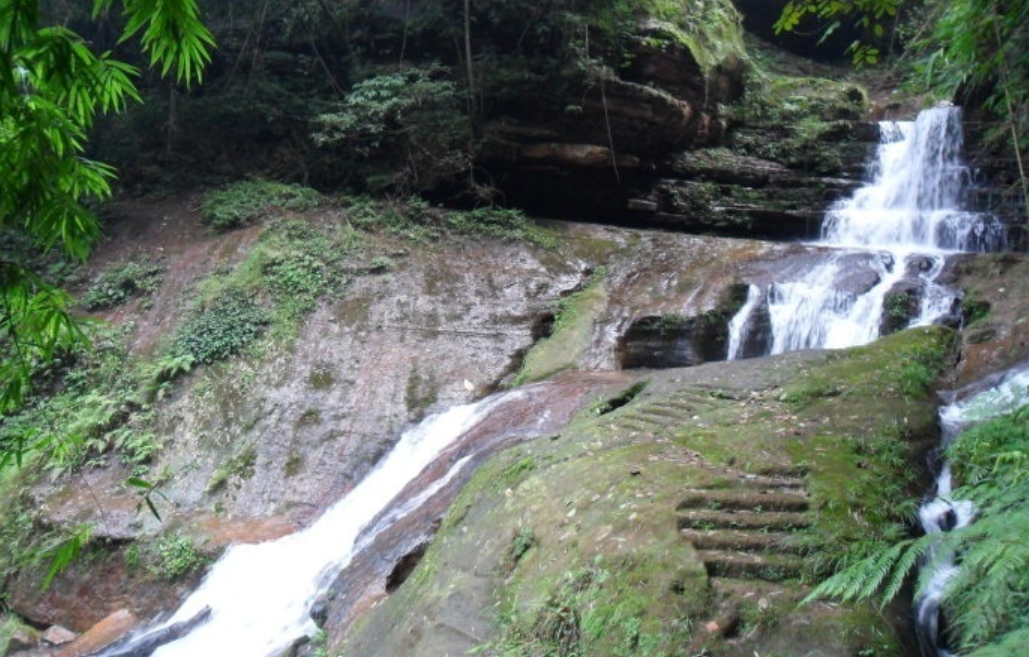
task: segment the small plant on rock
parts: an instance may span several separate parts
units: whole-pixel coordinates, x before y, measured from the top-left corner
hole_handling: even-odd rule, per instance
[[[191,356],[196,362],[209,363],[226,358],[240,352],[260,335],[268,321],[268,315],[260,305],[241,290],[229,288],[200,308],[183,323],[176,341],[177,354]]]
[[[160,285],[163,272],[163,268],[157,265],[153,265],[143,260],[124,262],[113,266],[100,273],[82,298],[83,305],[89,310],[100,310],[110,308],[124,303],[134,296],[153,294]]]
[[[232,184],[221,189],[209,192],[204,197],[201,208],[203,219],[216,233],[254,223],[264,218],[274,210],[302,211],[318,206],[324,199],[316,190],[301,186],[262,180],[250,180]]]
[[[207,559],[197,548],[190,538],[180,535],[169,535],[159,539],[149,550],[147,570],[152,576],[171,581],[192,573],[206,564]]]

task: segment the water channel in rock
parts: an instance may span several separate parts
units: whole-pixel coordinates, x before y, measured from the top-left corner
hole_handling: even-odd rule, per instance
[[[1029,402],[1029,363],[1024,363],[950,394],[951,402],[941,408],[939,415],[942,432],[941,451],[949,447],[957,436],[971,426],[1014,411]],[[945,641],[941,605],[947,585],[959,567],[959,556],[952,553],[941,554],[933,551],[924,560],[933,567],[923,593],[916,602],[916,627],[923,654],[929,657],[950,657]],[[936,477],[934,495],[919,509],[919,517],[923,530],[929,535],[952,531],[968,525],[974,520],[975,508],[971,501],[954,498],[950,463],[943,462]]]
[[[417,514],[420,508],[455,492],[452,482],[458,482],[485,456],[516,441],[555,431],[566,424],[585,398],[612,382],[622,383],[618,373],[570,374],[488,397],[476,403],[457,406],[428,418],[404,433],[390,453],[360,482],[307,529],[264,543],[232,545],[210,569],[204,580],[171,617],[100,653],[104,657],[231,655],[266,657],[288,654],[293,644],[317,633],[311,613],[318,598],[358,553],[391,527]]]

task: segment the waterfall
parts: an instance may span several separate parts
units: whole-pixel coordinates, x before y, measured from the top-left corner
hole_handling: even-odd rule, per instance
[[[744,304],[740,310],[730,321],[729,328],[728,360],[736,360],[745,358],[747,342],[750,335],[752,325],[750,319],[761,300],[761,292],[758,286],[751,284],[748,289],[748,294]]]
[[[194,657],[198,655],[240,655],[246,657],[263,657],[280,654],[300,637],[313,635],[316,629],[309,613],[316,599],[363,546],[371,541],[379,530],[407,514],[440,490],[465,464],[469,457],[457,459],[443,475],[438,477],[403,505],[390,507],[401,492],[456,441],[501,404],[526,393],[517,391],[458,407],[429,418],[404,434],[394,448],[373,471],[308,529],[266,543],[231,546],[212,568],[199,588],[194,591],[167,622],[134,640],[139,642],[197,618],[207,618],[182,637],[158,648],[154,657]],[[131,653],[132,643],[101,654],[112,656]],[[386,521],[374,522],[386,513]]]
[[[915,291],[919,298],[918,309],[907,325],[929,324],[950,315],[959,294],[935,282],[949,253],[996,250],[1005,247],[1003,228],[994,216],[964,211],[960,205],[971,175],[960,159],[963,141],[960,109],[953,106],[940,106],[921,112],[915,122],[885,122],[880,125],[880,143],[870,169],[870,182],[831,207],[825,218],[819,250],[829,252],[793,279],[764,285],[765,303],[746,303],[730,324],[730,343],[738,344],[761,308],[768,311],[772,333],[765,354],[813,348],[839,348],[865,344],[879,337],[889,294]],[[875,279],[871,285],[854,285],[858,257],[865,261],[860,266]],[[739,350],[730,352],[729,358],[741,357]]]
[[[1029,364],[1023,364],[995,377],[985,390],[972,390],[956,396],[963,398],[941,408],[939,414],[942,431],[941,448],[946,449],[960,433],[970,426],[1014,411],[1029,402]],[[916,628],[923,655],[938,657],[950,657],[942,638],[941,603],[948,583],[959,568],[959,555],[939,553],[936,549],[926,555],[925,563],[932,563],[934,570],[930,573],[923,591],[915,605]],[[945,462],[936,477],[934,497],[919,508],[919,518],[924,531],[930,535],[965,527],[974,520],[975,506],[968,500],[952,499],[953,485],[950,464]]]
[[[908,292],[917,290],[919,301],[916,314],[907,321],[909,326],[933,323],[951,315],[959,294],[936,281],[950,253],[1004,249],[1004,230],[995,217],[961,210],[961,201],[970,177],[960,158],[962,146],[961,112],[957,107],[945,106],[922,111],[915,122],[888,122],[880,125],[881,140],[871,170],[871,181],[828,211],[819,248],[828,252],[793,280],[770,283],[759,292],[753,284],[746,303],[729,324],[729,359],[745,357],[742,347],[760,311],[767,312],[771,333],[766,353],[780,353],[810,348],[840,348],[865,344],[879,337],[890,293],[899,294],[907,312]],[[941,409],[944,450],[963,427],[1010,410],[1026,402],[1029,367],[1003,378],[996,387]],[[959,555],[939,553],[939,546],[926,559],[934,568],[916,605],[916,628],[924,656],[950,657],[942,640],[941,602],[948,582],[959,569]],[[931,535],[964,527],[974,520],[975,508],[970,501],[952,499],[951,467],[944,463],[937,477],[934,496],[918,512],[924,531]],[[865,276],[855,275],[855,264],[860,265]]]
[[[880,125],[881,140],[872,170],[872,181],[830,209],[823,227],[823,236],[826,242],[842,247],[873,248],[902,252],[977,251],[996,249],[1001,245],[999,225],[993,217],[961,210],[961,203],[971,175],[961,160],[963,137],[960,108],[952,106],[939,106],[920,113],[915,122],[887,122]]]

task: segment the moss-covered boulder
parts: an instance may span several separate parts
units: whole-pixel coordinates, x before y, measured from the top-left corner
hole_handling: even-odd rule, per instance
[[[906,459],[935,440],[935,404],[929,397],[928,382],[951,363],[956,334],[944,328],[921,328],[896,334],[871,346],[839,352],[799,354],[652,373],[613,403],[596,405],[559,434],[529,442],[500,454],[480,469],[450,509],[419,567],[399,589],[368,613],[345,638],[330,627],[330,642],[345,655],[456,655],[472,650],[488,655],[586,654],[595,655],[766,654],[903,655],[905,613],[815,603],[798,607],[813,583],[839,562],[862,554],[872,545],[900,532],[906,502],[922,482]]]

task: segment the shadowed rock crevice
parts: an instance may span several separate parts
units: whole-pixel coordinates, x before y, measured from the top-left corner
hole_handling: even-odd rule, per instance
[[[385,587],[386,593],[392,593],[402,586],[415,569],[422,559],[428,546],[428,542],[420,544],[413,550],[402,556],[393,567],[393,569],[386,578]]]

